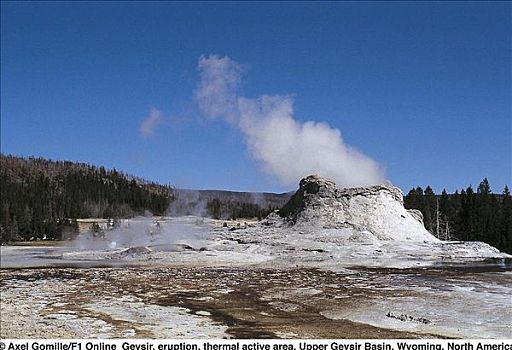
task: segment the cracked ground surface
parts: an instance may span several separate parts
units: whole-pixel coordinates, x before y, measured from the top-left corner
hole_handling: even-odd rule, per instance
[[[489,297],[486,284],[496,285],[496,275],[436,269],[425,270],[411,269],[354,269],[349,272],[337,272],[314,269],[295,269],[287,270],[252,267],[235,268],[179,267],[145,267],[86,268],[52,268],[0,269],[1,317],[1,338],[109,338],[124,337],[147,338],[389,338],[452,337],[467,336],[466,328],[479,331],[471,317],[449,328],[445,323],[453,324],[453,317],[443,314],[444,305],[454,304],[461,295],[468,295],[468,289],[478,297]],[[479,336],[495,336],[509,331],[506,321],[512,301],[508,292],[494,288],[494,293],[504,297],[493,298],[486,307],[492,308],[493,320],[497,327],[486,327]],[[385,316],[390,312],[394,314],[404,313],[416,319],[423,318],[430,320],[428,325],[414,321],[406,322]],[[511,286],[512,274],[506,272],[499,275],[501,287]],[[464,308],[470,306],[471,298],[466,299],[458,309],[450,308],[464,317]],[[421,300],[429,300],[428,305],[422,305]]]

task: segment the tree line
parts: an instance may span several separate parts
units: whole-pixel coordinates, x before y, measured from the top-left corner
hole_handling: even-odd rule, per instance
[[[32,157],[26,158],[1,154],[0,162],[0,241],[39,239],[45,237],[49,239],[59,239],[63,231],[68,230],[73,224],[73,219],[82,218],[126,218],[142,214],[148,211],[156,215],[164,215],[172,199],[172,188],[127,175],[115,169],[111,170],[86,164],[66,161],[55,161]]]
[[[248,218],[246,219],[256,218],[260,220],[265,217],[273,211],[280,208],[269,205],[265,206],[260,204],[237,201],[229,200],[224,200],[216,198],[208,200],[206,207],[209,216],[215,219],[227,219]]]
[[[417,209],[422,212],[425,226],[431,233],[442,239],[449,240],[474,241],[483,241],[505,252],[512,253],[512,200],[509,188],[505,186],[501,194],[492,193],[488,179],[483,179],[475,191],[471,186],[449,195],[444,189],[441,194],[435,194],[429,185],[425,189],[418,187],[411,189],[404,198],[404,206],[408,209]]]
[[[261,219],[265,217],[271,212],[281,207],[287,202],[291,195],[288,193],[277,194],[273,193],[240,192],[217,190],[203,190],[175,189],[172,203],[169,208],[168,214],[172,216],[192,215],[199,216],[207,216],[216,219],[234,219],[241,218],[250,219],[254,218]]]

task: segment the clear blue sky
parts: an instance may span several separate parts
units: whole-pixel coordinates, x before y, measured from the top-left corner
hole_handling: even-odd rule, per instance
[[[248,65],[243,94],[252,97],[264,94],[294,94],[296,115],[299,120],[325,121],[341,131],[345,141],[385,166],[387,178],[406,191],[413,186],[431,184],[436,192],[445,187],[450,191],[472,184],[476,185],[487,176],[493,190],[499,192],[512,182],[511,36],[512,8],[511,2],[416,2],[262,3],[75,2],[35,3],[1,2],[1,148],[3,153],[81,161],[115,168],[149,179],[182,187],[272,191],[289,190],[261,171],[248,152],[239,131],[220,121],[204,120],[194,102],[193,94],[198,82],[197,62],[200,55],[219,54]],[[138,129],[152,106],[164,113],[165,121],[151,137],[143,137]]]

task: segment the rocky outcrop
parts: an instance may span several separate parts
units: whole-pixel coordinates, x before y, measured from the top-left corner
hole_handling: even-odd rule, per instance
[[[368,231],[380,240],[436,241],[437,239],[424,228],[421,216],[415,212],[411,213],[404,208],[402,193],[400,189],[389,184],[382,184],[368,187],[352,188],[338,188],[334,182],[315,175],[311,175],[302,179],[298,190],[282,208],[279,213],[290,225],[306,227],[320,227],[325,229],[352,228],[361,231]]]

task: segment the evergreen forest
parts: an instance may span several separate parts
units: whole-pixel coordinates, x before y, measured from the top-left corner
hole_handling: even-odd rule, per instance
[[[25,158],[1,154],[0,159],[0,242],[33,239],[60,239],[64,231],[73,229],[73,219],[82,218],[126,218],[143,214],[148,211],[156,215],[164,215],[172,199],[172,188],[127,175],[115,169],[111,170],[82,163],[75,163],[67,161],[55,161],[33,157]]]
[[[505,252],[512,253],[512,200],[509,188],[506,184],[501,193],[492,193],[488,179],[483,179],[475,191],[471,186],[449,195],[444,189],[441,194],[436,194],[429,185],[424,189],[420,187],[412,188],[404,198],[404,204],[407,209],[417,209],[422,212],[425,226],[429,231],[439,238],[445,240],[478,241],[483,241]]]

